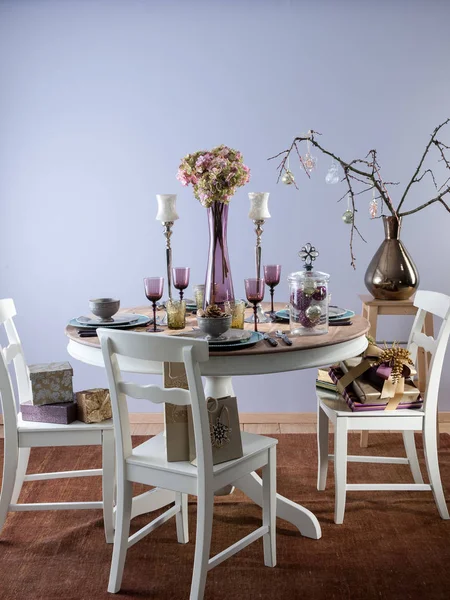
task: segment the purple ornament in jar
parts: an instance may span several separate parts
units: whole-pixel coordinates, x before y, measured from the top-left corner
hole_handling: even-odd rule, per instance
[[[295,335],[316,335],[328,333],[328,286],[329,274],[313,270],[312,263],[318,256],[317,250],[310,244],[306,244],[299,254],[305,262],[305,270],[291,273],[288,279],[290,290],[290,325],[291,333]]]

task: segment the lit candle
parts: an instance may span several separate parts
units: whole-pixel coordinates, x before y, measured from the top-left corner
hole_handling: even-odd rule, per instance
[[[156,217],[156,219],[162,222],[173,222],[179,218],[178,214],[176,210],[176,194],[157,194],[156,196],[158,204],[158,211]]]
[[[264,220],[271,217],[268,208],[269,193],[250,193],[248,194],[250,201],[250,207],[249,218],[255,221]]]

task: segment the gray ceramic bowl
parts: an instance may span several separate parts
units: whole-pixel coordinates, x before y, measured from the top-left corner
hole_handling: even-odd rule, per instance
[[[99,298],[95,299],[91,299],[89,302],[89,307],[92,313],[104,321],[110,321],[112,316],[116,314],[120,307],[120,301],[112,298]]]
[[[203,317],[197,316],[198,325],[201,331],[208,335],[212,337],[218,337],[229,329],[230,329],[232,320],[232,315],[227,315],[223,317]]]

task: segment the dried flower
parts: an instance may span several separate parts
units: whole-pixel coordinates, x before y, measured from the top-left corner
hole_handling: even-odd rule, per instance
[[[241,153],[224,145],[220,145],[209,151],[198,151],[184,157],[179,167],[176,178],[185,186],[193,185],[195,197],[207,208],[216,202],[227,204],[237,189],[250,181],[250,169],[243,162],[243,158]]]

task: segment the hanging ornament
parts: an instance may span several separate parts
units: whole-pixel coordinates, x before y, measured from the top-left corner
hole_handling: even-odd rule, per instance
[[[339,183],[340,179],[338,170],[338,166],[334,160],[335,159],[333,159],[330,167],[326,175],[325,180],[327,184],[335,184]]]
[[[295,179],[293,174],[290,169],[289,160],[289,156],[287,159],[287,166],[285,166],[285,171],[282,176],[281,179],[282,183],[286,185],[291,185],[295,183]]]
[[[316,167],[317,162],[317,158],[312,156],[310,152],[310,143],[311,131],[309,131],[307,135],[308,136],[307,143],[307,150],[306,154],[302,157],[303,163],[305,168],[308,172],[312,172]]]
[[[373,187],[372,196],[372,200],[370,201],[369,208],[370,217],[373,219],[377,217],[378,207],[378,201],[376,197],[375,196],[375,187]]]
[[[289,170],[286,170],[283,174],[281,178],[282,183],[286,185],[290,185],[294,184],[295,181],[293,173]]]
[[[351,224],[353,223],[354,215],[353,211],[350,208],[350,194],[348,194],[347,199],[347,210],[343,213],[342,218],[345,224]]]

